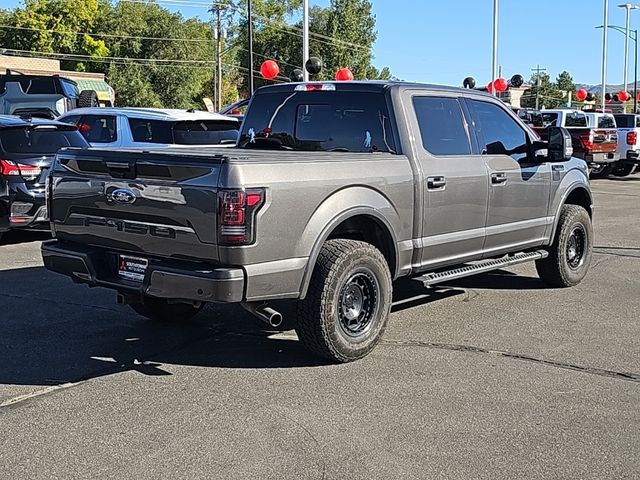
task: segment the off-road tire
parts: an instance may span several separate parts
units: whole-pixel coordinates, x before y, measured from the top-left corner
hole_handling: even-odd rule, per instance
[[[297,324],[295,328],[299,338],[310,351],[323,358],[342,363],[353,361],[366,356],[379,342],[385,330],[390,312],[392,301],[392,280],[388,265],[382,253],[372,245],[361,241],[342,239],[332,239],[324,243],[313,272],[306,298],[297,303]],[[362,298],[363,319],[369,319],[362,322],[368,326],[359,333],[352,330],[351,325],[345,326],[350,321],[344,313],[353,303],[354,299]],[[359,282],[364,286],[358,294]],[[351,296],[354,287],[357,291]]]
[[[79,93],[77,104],[78,108],[87,107],[99,107],[99,102],[97,94],[95,90],[84,90]]]
[[[546,283],[555,287],[569,287],[579,284],[586,275],[591,261],[593,240],[593,230],[591,220],[588,213],[583,207],[575,205],[564,205],[561,210],[558,224],[553,244],[548,248],[549,254],[547,258],[536,261],[536,269],[540,278]],[[581,260],[576,265],[572,266],[572,262],[576,264],[575,259],[570,257],[571,239],[574,234],[584,237]]]
[[[136,313],[149,319],[160,322],[181,322],[188,321],[200,312],[205,305],[196,306],[185,303],[170,303],[167,299],[144,296],[141,303],[133,303],[129,305]]]
[[[613,168],[611,164],[607,164],[602,166],[602,169],[598,171],[594,171],[593,169],[590,169],[589,176],[590,177],[588,178],[595,179],[607,178],[611,172]]]

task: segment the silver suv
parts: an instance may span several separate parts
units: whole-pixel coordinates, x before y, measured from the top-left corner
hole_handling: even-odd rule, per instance
[[[57,120],[78,125],[79,130],[88,142],[95,147],[122,148],[154,148],[174,146],[207,145],[211,146],[234,145],[237,140],[240,123],[237,118],[203,111],[168,109],[140,108],[78,108],[62,116]]]

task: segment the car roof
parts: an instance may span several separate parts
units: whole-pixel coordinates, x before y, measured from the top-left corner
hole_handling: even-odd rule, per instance
[[[53,125],[58,126],[69,127],[69,124],[59,121],[40,118],[34,117],[32,119],[28,119],[22,118],[18,116],[12,115],[0,115],[0,128],[5,128],[25,126],[34,125]]]
[[[150,108],[132,107],[91,107],[87,108],[80,108],[74,109],[66,113],[63,117],[79,115],[94,115],[115,114],[127,117],[141,118],[153,120],[178,121],[193,120],[212,120],[237,121],[236,117],[222,115],[217,113],[195,110],[173,109]]]

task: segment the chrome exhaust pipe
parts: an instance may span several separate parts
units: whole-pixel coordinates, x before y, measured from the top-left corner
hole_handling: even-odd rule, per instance
[[[282,314],[270,307],[265,304],[245,303],[241,303],[241,305],[244,309],[272,327],[279,327],[282,323],[283,319]]]

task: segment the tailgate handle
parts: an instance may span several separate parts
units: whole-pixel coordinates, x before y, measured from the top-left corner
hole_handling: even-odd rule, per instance
[[[110,172],[114,177],[132,179],[136,177],[135,166],[135,162],[115,162],[105,161],[105,165]]]

